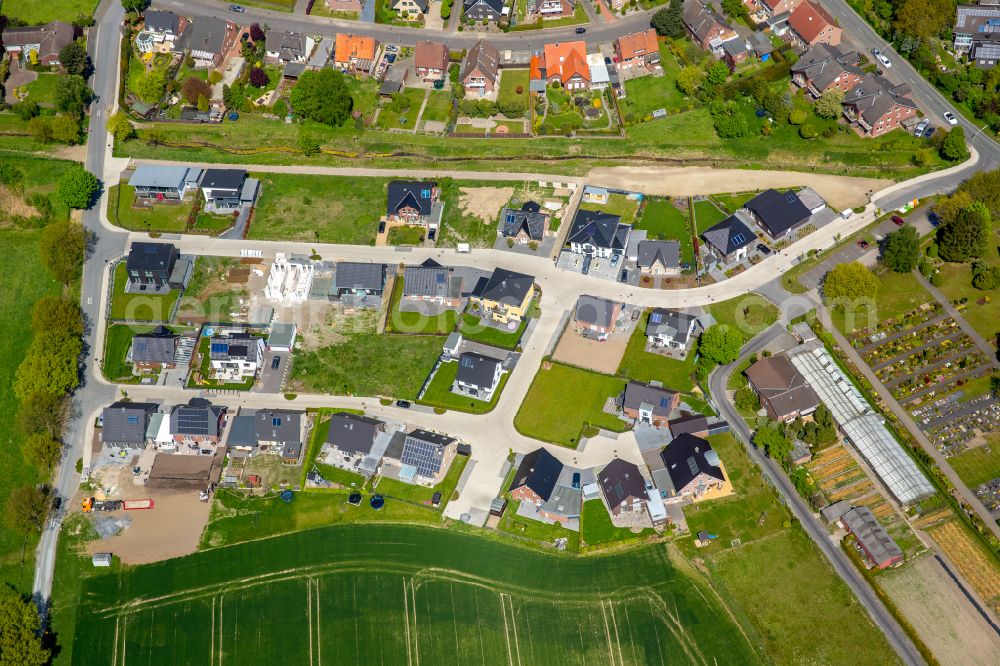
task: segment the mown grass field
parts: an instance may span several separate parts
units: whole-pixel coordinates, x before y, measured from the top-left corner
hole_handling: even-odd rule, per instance
[[[611,662],[619,664],[714,663],[759,663],[763,660],[703,582],[677,569],[664,548],[644,548],[608,557],[568,558],[521,549],[470,535],[410,526],[345,526],[315,530],[201,553],[156,564],[93,574],[84,582],[71,663],[90,664],[124,659],[151,665],[183,663],[377,663],[574,664]]]
[[[682,263],[694,264],[694,252],[688,217],[667,199],[649,199],[646,204],[642,215],[633,228],[647,231],[647,239],[652,240],[677,240],[680,245]]]
[[[989,451],[984,447],[970,449],[956,456],[949,458],[949,463],[965,484],[974,489],[977,486],[1000,476],[1000,435],[992,434],[988,436]]]
[[[0,12],[7,17],[17,18],[29,25],[42,24],[54,20],[59,20],[71,22],[78,18],[92,16],[99,0],[4,0],[0,6]]]

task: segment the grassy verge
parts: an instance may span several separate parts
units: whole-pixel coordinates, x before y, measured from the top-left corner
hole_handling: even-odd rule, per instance
[[[193,205],[188,201],[177,204],[160,203],[148,208],[134,208],[132,204],[135,198],[135,189],[124,182],[110,187],[108,193],[108,211],[110,222],[127,230],[149,232],[182,233],[187,230],[188,219]]]
[[[613,544],[621,544],[655,535],[655,531],[650,528],[646,528],[637,533],[628,528],[615,527],[602,500],[596,499],[583,502],[581,521],[582,539],[582,545],[589,547]]]
[[[450,390],[457,375],[458,367],[458,361],[442,363],[423,396],[418,402],[436,407],[476,414],[484,414],[493,410],[509,378],[509,373],[503,374],[497,388],[489,402],[454,393]]]
[[[734,327],[743,333],[744,339],[748,341],[775,322],[780,314],[778,308],[765,298],[755,294],[748,295],[709,305],[707,309],[717,323]]]
[[[36,0],[4,0],[3,5],[3,14],[8,17],[20,19],[27,25],[37,25],[47,23],[53,20],[72,22],[78,19],[92,16],[99,0],[47,0],[43,2]]]

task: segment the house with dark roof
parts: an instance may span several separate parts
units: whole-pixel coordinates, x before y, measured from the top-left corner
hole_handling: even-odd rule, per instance
[[[271,29],[266,32],[265,49],[266,58],[272,63],[280,64],[295,63],[305,63],[311,54],[315,43],[312,38],[300,33],[282,31]]]
[[[407,181],[393,180],[388,183],[386,219],[391,222],[400,222],[406,224],[426,224],[430,222],[435,204],[439,202],[440,192],[436,182]]]
[[[575,487],[558,482],[553,489],[548,499],[536,508],[539,516],[547,520],[562,523],[566,523],[571,520],[580,518],[582,506],[582,491],[579,487]]]
[[[60,53],[63,48],[74,40],[76,29],[72,24],[61,21],[52,21],[44,25],[28,26],[9,26],[3,29],[2,36],[3,50],[12,57],[26,59],[33,50],[37,56],[39,64],[49,66],[61,64],[59,58]]]
[[[190,23],[184,31],[180,38],[175,41],[172,50],[176,53],[182,53],[189,52],[197,67],[218,67],[222,65],[224,56],[235,46],[239,33],[235,23],[219,18],[213,17],[197,16],[192,18]]]
[[[618,398],[618,405],[625,417],[635,423],[645,423],[658,427],[665,426],[673,412],[678,408],[680,401],[680,394],[670,389],[632,380],[628,383]]]
[[[683,19],[684,24],[692,40],[703,49],[710,50],[719,58],[723,55],[722,44],[727,41],[738,37],[737,33],[718,12],[711,11],[699,0],[685,0],[684,4]]]
[[[977,4],[959,4],[956,8],[956,20],[952,29],[953,35],[953,44],[956,52],[968,54],[969,61],[981,68],[990,69],[1000,62],[1000,4],[993,2],[981,2]]]
[[[149,288],[158,289],[169,286],[170,277],[179,256],[179,251],[175,246],[169,243],[133,242],[130,247],[126,260],[126,273],[129,284],[126,290],[132,292],[143,291]]]
[[[494,321],[499,323],[518,322],[525,317],[534,296],[534,277],[497,267],[488,278],[481,278],[470,295],[470,302],[474,307],[490,317]]]
[[[751,213],[753,221],[773,240],[778,240],[785,237],[808,222],[812,213],[800,200],[796,192],[789,190],[782,192],[772,189],[768,189],[746,202],[743,207]]]
[[[757,238],[756,233],[751,230],[749,225],[750,221],[745,219],[746,215],[740,211],[731,215],[702,233],[707,245],[723,263],[736,262],[746,259],[749,251]]]
[[[680,272],[680,246],[678,240],[646,240],[639,242],[637,249],[637,265],[642,275],[655,276],[677,276]]]
[[[678,310],[662,308],[655,308],[650,312],[644,332],[650,345],[661,347],[666,347],[683,351],[688,350],[693,344],[695,340],[695,330],[698,325],[698,320],[696,316]]]
[[[497,21],[503,16],[504,0],[463,0],[463,16],[468,19],[477,22],[483,22],[492,23]]]
[[[833,89],[840,90],[846,94],[862,81],[865,75],[859,66],[860,57],[855,51],[845,52],[836,46],[820,43],[806,50],[791,67],[792,79],[799,87],[804,88],[816,99],[824,92]]]
[[[200,187],[206,202],[205,206],[206,210],[215,211],[230,211],[238,209],[243,205],[251,205],[255,202],[259,192],[259,181],[254,178],[249,178],[247,172],[242,169],[231,169],[209,168],[204,170],[200,183]]]
[[[709,426],[707,418],[703,415],[699,414],[688,414],[668,421],[667,425],[673,437],[676,438],[683,434],[689,434],[703,438],[709,435]]]
[[[212,377],[219,381],[237,383],[255,377],[263,364],[264,338],[243,332],[235,332],[222,335],[212,336],[209,341],[209,354]]]
[[[525,202],[519,210],[506,207],[502,209],[500,216],[499,232],[501,236],[514,239],[517,243],[524,244],[531,242],[542,242],[550,217],[548,213],[542,212],[540,206],[534,202]]]
[[[334,278],[334,286],[337,296],[352,295],[373,295],[382,296],[384,289],[386,270],[386,264],[351,262],[337,262]]]
[[[457,441],[448,435],[419,429],[407,433],[395,433],[383,456],[384,464],[398,468],[395,474],[402,482],[431,486],[440,482],[444,477],[457,452]]]
[[[587,295],[579,295],[575,309],[573,320],[578,330],[597,334],[600,339],[606,339],[608,334],[613,331],[621,313],[621,303],[601,298]]]
[[[608,259],[613,255],[624,255],[627,248],[631,225],[621,223],[620,216],[605,212],[579,209],[576,214],[566,241],[573,253]]]
[[[500,58],[499,51],[490,43],[484,40],[478,40],[467,53],[461,68],[460,77],[467,96],[471,92],[476,92],[480,95],[491,95],[496,88],[499,80],[499,66]],[[476,5],[486,0],[474,0]],[[466,16],[470,16],[466,8]]]
[[[175,443],[193,445],[208,443],[217,444],[220,440],[226,421],[226,406],[212,405],[203,400],[194,398],[186,405],[174,405],[171,409],[169,419],[169,433]]]
[[[146,433],[150,422],[151,415],[159,411],[159,405],[150,403],[124,402],[120,401],[112,404],[102,410],[101,426],[101,441],[108,446],[120,449],[144,449],[147,443]]]
[[[330,417],[329,428],[325,441],[341,459],[345,462],[359,460],[371,454],[377,438],[380,434],[385,432],[385,422],[369,417],[346,412],[337,412]]]
[[[462,293],[463,281],[462,277],[454,273],[452,269],[440,265],[432,259],[428,259],[419,266],[407,266],[404,271],[402,297],[405,301],[415,301],[430,302],[451,307],[460,307],[463,301]]]
[[[759,398],[770,419],[789,422],[798,417],[813,413],[819,405],[819,398],[805,378],[784,353],[760,359],[745,371],[750,385]]]
[[[287,444],[298,444],[300,449],[303,441],[302,429],[304,412],[286,410],[268,409],[259,409],[255,415],[255,432],[260,449],[276,453],[287,453]]]
[[[829,12],[818,3],[811,0],[805,0],[791,11],[788,23],[794,36],[803,44],[808,47],[821,43],[836,46],[840,44],[842,36],[842,30]]]
[[[503,373],[503,364],[501,360],[486,356],[476,352],[465,352],[460,354],[457,361],[458,367],[452,390],[487,402],[491,401],[494,393],[498,387]]]
[[[428,0],[390,0],[390,8],[398,13],[399,17],[405,20],[415,21],[427,13],[428,7]]]
[[[549,499],[563,469],[563,464],[544,448],[539,448],[524,456],[512,480],[509,490],[512,499],[522,502],[526,502],[539,506]]]
[[[644,511],[648,500],[644,480],[639,469],[635,464],[622,459],[616,458],[601,470],[598,476],[598,481],[607,506],[613,516],[618,516],[623,513]]]
[[[447,46],[440,42],[420,41],[415,45],[414,66],[417,77],[426,80],[434,80],[443,79],[447,73],[449,62],[449,54]]]
[[[176,367],[175,357],[177,352],[179,336],[160,324],[149,333],[137,334],[132,337],[131,356],[133,368],[139,372],[150,372],[155,370],[170,369]]]
[[[725,473],[718,455],[707,440],[688,433],[684,433],[674,438],[660,454],[670,482],[670,488],[658,488],[666,494],[666,502],[673,503],[689,500],[694,502],[732,494],[733,488]]]
[[[857,545],[864,553],[871,566],[880,570],[901,564],[904,559],[904,553],[887,532],[869,508],[864,506],[858,506],[852,508],[841,516],[839,521],[855,538]]]
[[[849,92],[844,97],[843,102],[844,116],[859,128],[865,136],[876,137],[901,127],[904,122],[917,114],[917,105],[907,96],[911,91],[909,84],[894,85],[882,76],[869,74]]]
[[[137,50],[142,53],[151,52],[159,45],[166,44],[169,49],[182,32],[187,22],[185,18],[182,24],[181,18],[173,12],[160,10],[146,9],[143,15],[143,25],[135,40]]]

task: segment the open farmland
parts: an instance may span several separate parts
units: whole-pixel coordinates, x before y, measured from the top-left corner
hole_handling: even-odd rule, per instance
[[[524,550],[469,535],[411,526],[346,526],[321,529],[199,553],[122,572],[95,573],[86,582],[78,613],[80,633],[73,647],[73,663],[292,663],[301,664],[376,663],[575,664],[758,663],[762,659],[713,594],[697,579],[677,570],[663,547],[652,547],[606,557],[568,558]]]

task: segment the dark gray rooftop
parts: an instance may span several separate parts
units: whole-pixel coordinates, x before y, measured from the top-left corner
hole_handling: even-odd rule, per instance
[[[141,444],[145,441],[145,435],[150,415],[159,409],[158,405],[151,403],[116,402],[103,409],[102,416],[102,441],[106,443]]]

